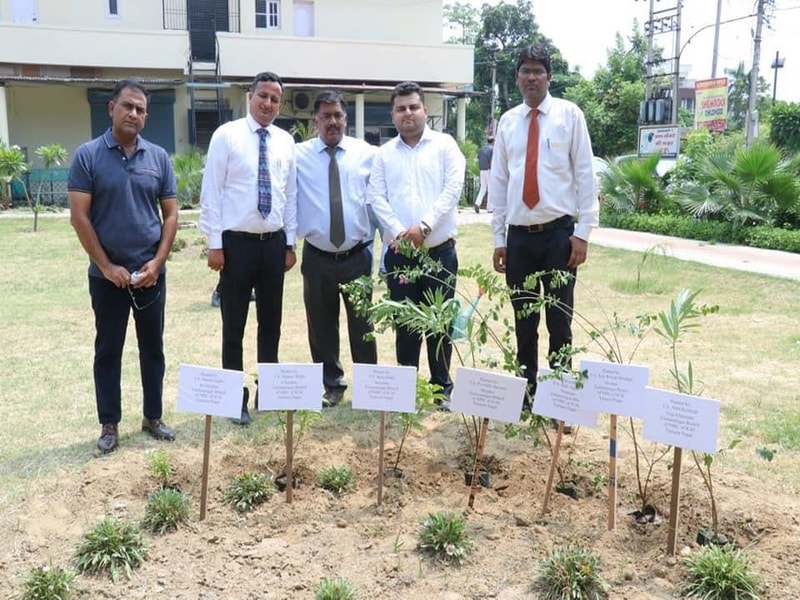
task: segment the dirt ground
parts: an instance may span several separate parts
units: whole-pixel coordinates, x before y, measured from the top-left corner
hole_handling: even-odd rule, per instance
[[[355,584],[359,599],[539,599],[535,585],[537,561],[554,548],[573,541],[599,552],[612,600],[650,600],[680,597],[686,574],[680,558],[666,555],[670,480],[666,462],[657,468],[651,498],[660,514],[653,523],[637,524],[632,516],[635,482],[630,440],[621,433],[617,528],[607,531],[607,491],[598,481],[606,472],[607,441],[600,430],[582,430],[566,438],[560,452],[580,486],[579,499],[553,492],[548,513],[541,515],[550,456],[547,446],[534,447],[530,439],[505,439],[501,423],[492,423],[485,452],[492,457],[490,487],[481,490],[470,510],[463,471],[464,429],[460,415],[432,414],[424,420],[424,431],[412,431],[401,455],[402,478],[386,478],[382,504],[377,506],[378,436],[377,418],[348,425],[347,416],[319,423],[301,441],[295,459],[300,480],[290,505],[280,493],[252,512],[241,514],[221,502],[222,490],[237,472],[248,471],[275,473],[282,470],[286,454],[277,432],[254,425],[246,434],[215,420],[213,426],[224,432],[212,443],[207,518],[199,522],[202,461],[202,431],[196,428],[173,445],[138,440],[142,433],[124,432],[121,450],[89,461],[79,470],[43,479],[18,506],[0,516],[0,598],[10,598],[22,592],[22,575],[50,560],[67,566],[82,535],[107,514],[134,520],[142,519],[147,495],[157,487],[144,448],[166,448],[176,471],[174,482],[193,498],[192,521],[178,531],[160,537],[147,534],[148,558],[131,579],[112,584],[108,578],[81,576],[78,582],[86,598],[273,599],[313,598],[315,585],[325,576],[343,576]],[[720,465],[715,478],[722,531],[740,547],[746,547],[755,569],[768,584],[763,598],[800,599],[800,533],[797,498],[743,473],[730,464]],[[423,559],[416,547],[420,518],[439,509],[464,513],[474,548],[460,567]],[[682,553],[694,551],[697,531],[710,520],[708,499],[696,470],[685,452],[678,547]],[[345,464],[355,470],[357,489],[339,498],[316,486],[315,473],[321,467]],[[399,439],[397,426],[387,429],[387,468],[392,465]],[[350,411],[349,405],[328,410]]]

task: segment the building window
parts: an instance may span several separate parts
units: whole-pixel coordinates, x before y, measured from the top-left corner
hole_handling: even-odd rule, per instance
[[[275,29],[280,29],[280,0],[255,0],[255,8],[256,28]]]
[[[119,0],[107,0],[107,17],[119,17]]]

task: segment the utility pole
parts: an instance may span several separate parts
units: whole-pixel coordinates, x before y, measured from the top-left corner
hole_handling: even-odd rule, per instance
[[[645,101],[651,100],[652,86],[653,49],[654,39],[653,15],[654,11],[654,0],[649,0],[649,15],[647,23],[649,24],[648,31],[648,48],[646,68],[645,89]]]
[[[765,0],[758,0],[757,9],[757,20],[754,41],[754,45],[753,62],[750,74],[750,89],[746,119],[746,136],[745,140],[746,146],[750,146],[757,134],[758,122],[758,116],[756,108],[759,74],[759,66],[761,50],[761,36],[764,17]]]
[[[680,77],[680,60],[681,46],[680,42],[681,22],[681,10],[682,0],[678,0],[676,9],[675,42],[675,53],[674,68],[675,68],[672,98],[672,117],[671,122],[674,126],[678,124]]]
[[[717,0],[717,6],[713,50],[712,61],[711,78],[716,78],[717,74],[717,69],[719,45],[719,39],[721,20],[721,16],[722,0]]]

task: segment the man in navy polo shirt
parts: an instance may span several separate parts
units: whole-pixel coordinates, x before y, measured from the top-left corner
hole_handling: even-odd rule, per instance
[[[68,186],[72,224],[83,247],[90,259],[88,278],[96,331],[93,369],[98,417],[103,430],[96,446],[102,452],[112,452],[118,445],[118,425],[121,419],[121,391],[120,387],[122,354],[131,308],[135,319],[143,395],[143,414],[142,429],[156,439],[173,441],[175,434],[162,420],[162,395],[165,366],[163,338],[166,285],[165,264],[177,231],[178,217],[175,177],[166,150],[141,138],[139,133],[145,125],[149,97],[145,88],[135,80],[121,80],[114,87],[108,107],[112,125],[104,134],[80,146],[70,167]]]

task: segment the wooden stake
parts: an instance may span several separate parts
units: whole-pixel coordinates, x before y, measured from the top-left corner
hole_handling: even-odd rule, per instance
[[[385,433],[385,428],[386,412],[381,410],[380,420],[379,441],[379,455],[378,480],[377,503],[379,507],[382,504],[384,476],[384,455]]]
[[[680,490],[681,465],[682,459],[682,448],[674,447],[674,456],[672,468],[672,485],[670,505],[670,510],[667,553],[670,555],[676,554],[677,532],[679,520]]]
[[[562,437],[563,437],[564,425],[564,421],[558,421],[558,428],[556,438],[553,449],[553,455],[550,467],[541,514],[545,515],[547,511],[554,477],[555,475]]]
[[[489,424],[489,419],[485,417],[483,418],[476,451],[476,456],[471,485],[468,506],[472,509],[474,502],[474,500],[480,485],[480,471]]]
[[[290,504],[292,503],[293,495],[293,419],[294,411],[289,410],[286,414],[286,466],[285,470],[286,482],[286,502]]]
[[[617,465],[617,415],[611,414],[610,417],[609,442],[609,465],[608,488],[608,512],[607,527],[609,531],[615,529],[616,525],[616,521]]]
[[[204,440],[203,463],[201,481],[200,516],[198,520],[203,521],[206,516],[206,510],[208,486],[208,479],[210,456],[210,444],[212,417],[206,414],[205,421],[205,431]]]

